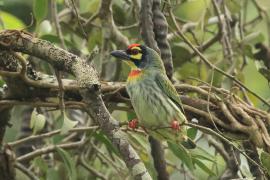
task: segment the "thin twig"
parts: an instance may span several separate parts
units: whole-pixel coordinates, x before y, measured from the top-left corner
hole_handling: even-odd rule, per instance
[[[59,134],[62,131],[59,129],[57,130],[56,130],[42,134],[36,135],[32,135],[22,139],[12,142],[8,143],[9,146],[14,147],[18,146],[28,141],[31,141],[39,139],[48,138],[55,135]],[[70,132],[85,132],[91,130],[95,130],[99,128],[99,126],[92,126],[88,127],[83,127],[73,128],[68,131]]]
[[[69,149],[76,149],[81,146],[87,141],[83,139],[82,140],[75,142],[63,144],[56,145],[52,145],[39,149],[33,151],[24,155],[20,156],[16,158],[16,161],[21,162],[29,160],[34,158],[43,154],[48,154],[48,153],[56,151],[56,148]]]
[[[74,0],[70,0],[72,4],[75,14],[77,18],[77,21],[79,25],[85,39],[87,39],[87,35],[81,22],[79,16],[76,6],[74,2]]]
[[[91,22],[93,21],[99,16],[99,12],[95,12],[90,18],[85,21],[83,25],[84,27],[88,27],[89,25],[89,24],[93,23]]]
[[[61,78],[61,74],[62,74],[59,70],[55,69],[55,72],[59,87],[59,104],[61,115],[64,119],[65,108],[64,97],[64,90],[63,83]]]
[[[27,176],[30,178],[28,179],[34,180],[38,180],[40,179],[36,176],[34,176],[36,175],[21,164],[22,163],[16,162],[14,166],[14,167],[18,169],[22,172]]]
[[[59,103],[43,101],[27,101],[9,100],[0,100],[0,105],[7,105],[11,106],[20,105],[26,105],[36,107],[50,107],[57,108],[59,107]],[[65,107],[66,106],[69,108],[84,109],[86,106],[86,104],[82,102],[74,101],[66,101],[65,103]]]
[[[67,49],[65,43],[64,38],[63,36],[61,27],[59,21],[57,13],[57,3],[56,5],[57,1],[55,0],[51,0],[51,9],[53,20],[54,22],[57,35],[59,37],[61,44],[61,46],[63,49]]]
[[[88,165],[82,157],[81,156],[79,164],[87,170],[96,177],[97,177],[103,180],[107,180],[108,178],[106,177],[101,173],[97,170]]]
[[[178,25],[176,21],[173,13],[171,7],[169,11],[170,15],[170,16],[177,30],[177,35],[185,41],[193,51],[195,51],[199,56],[208,66],[216,71],[232,80],[237,84],[245,89],[250,93],[259,99],[265,104],[270,107],[270,103],[268,102],[262,97],[256,93],[254,92],[243,84],[242,82],[237,79],[232,75],[225,72],[224,71],[213,64],[197,49],[181,31],[181,30]]]
[[[219,138],[231,146],[238,151],[250,161],[250,162],[259,167],[262,172],[265,172],[265,169],[255,161],[247,155],[244,151],[240,149],[229,140],[223,136],[211,129],[206,127],[202,126],[192,123],[185,123],[185,125],[196,128],[208,134],[215,136]]]

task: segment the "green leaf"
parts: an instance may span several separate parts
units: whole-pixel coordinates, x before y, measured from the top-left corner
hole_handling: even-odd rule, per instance
[[[87,12],[89,12],[93,14],[93,13],[97,12],[99,7],[100,1],[98,0],[91,0],[88,5],[87,8]],[[83,9],[82,11],[84,11]]]
[[[259,71],[269,82],[270,80],[270,71],[269,70],[264,68],[260,68]]]
[[[256,176],[255,178],[250,171],[249,167],[246,166],[248,165],[241,165],[240,168],[242,173],[245,177],[247,180],[256,180]]]
[[[194,160],[194,158],[198,159],[201,159],[209,161],[216,163],[216,157],[211,154],[207,151],[201,148],[202,147],[197,147],[196,149],[190,150],[191,155]]]
[[[168,142],[168,146],[171,151],[172,151],[174,155],[178,157],[192,172],[194,170],[194,166],[192,162],[192,158],[190,152],[185,149],[181,144],[174,144],[170,142]]]
[[[58,36],[50,34],[44,34],[46,35],[42,35],[40,38],[51,42],[54,43],[61,44],[61,41]],[[71,43],[70,41],[64,39],[65,44],[69,47],[76,49],[77,47],[73,44],[75,43]]]
[[[231,14],[235,14],[239,12],[242,8],[241,5],[241,1],[237,0],[232,0],[228,1],[224,1],[226,5],[226,6],[230,12]]]
[[[244,44],[243,48],[243,52],[242,53],[247,56],[251,58],[255,58],[254,57],[252,50],[252,46],[254,45],[248,44]]]
[[[188,62],[182,65],[181,66],[176,72],[177,74],[178,77],[179,75],[179,79],[187,79],[187,78],[192,76],[193,77],[199,77],[199,74],[200,70],[198,65],[194,63],[190,62]]]
[[[25,24],[19,19],[15,16],[6,12],[5,12],[1,10],[0,13],[1,18],[3,22],[3,25],[0,21],[0,30],[5,29],[23,29],[25,26]]]
[[[198,130],[195,128],[189,128],[187,131],[187,136],[193,140],[194,140],[197,134]]]
[[[267,172],[270,176],[270,154],[264,151],[263,150],[260,157],[262,164],[267,171]]]
[[[258,31],[254,31],[256,32],[253,32],[244,37],[241,42],[243,45],[248,45],[246,44],[254,45],[260,42],[263,42],[264,40],[264,34],[263,36],[262,32]]]
[[[100,133],[96,132],[92,135],[97,139],[97,140],[103,143],[104,143],[104,144],[106,147],[108,151],[112,151],[113,152],[117,155],[120,156],[120,154],[117,149],[113,146],[110,140],[108,140],[108,139],[103,133],[99,132]]]
[[[148,150],[148,144],[149,146],[147,139],[148,138],[146,138],[142,135],[138,133],[127,133],[127,134],[133,145],[133,146],[138,147],[136,146],[140,147],[146,151]]]
[[[73,121],[68,118],[65,113],[64,113],[62,117],[61,116],[61,120],[63,123],[62,122],[61,133],[59,134],[65,134],[71,129],[75,127],[78,123],[78,121]]]
[[[40,23],[45,17],[46,19],[48,8],[48,0],[34,0],[33,11],[35,17],[38,23]]]
[[[102,40],[102,35],[101,31],[91,31],[90,35],[88,37],[88,43],[87,45],[89,50],[93,50],[95,46],[100,45]]]
[[[129,121],[138,117],[136,115],[134,112],[128,112],[127,114],[127,118]]]
[[[77,175],[76,170],[75,162],[72,158],[71,159],[72,155],[68,153],[68,152],[61,148],[56,147],[56,150],[58,154],[59,154],[63,161],[65,165],[66,169],[68,173],[68,176],[70,180],[75,180],[77,179]]]
[[[190,61],[192,53],[187,45],[183,43],[174,43],[171,49],[172,51],[172,57],[174,61],[173,62],[174,65],[177,69],[177,67],[181,67],[184,63]]]
[[[191,1],[187,1],[183,2],[180,6],[177,6],[175,13],[178,17],[184,20],[191,21],[196,21],[203,20],[203,18],[208,7],[210,3],[210,0],[193,0]]]
[[[39,157],[37,157],[32,161],[32,165],[35,167],[37,167],[41,170],[40,171],[45,173],[46,171],[47,173],[48,167],[48,166],[43,158]]]
[[[193,162],[198,166],[204,171],[210,175],[211,176],[216,176],[216,173],[214,172],[205,165],[204,163],[197,159],[193,159]]]
[[[268,0],[257,0],[255,1],[259,4],[260,8],[264,9],[266,11],[270,9],[270,1]]]
[[[35,108],[32,113],[30,123],[30,127],[33,131],[33,134],[35,134],[43,129],[45,125],[46,121],[46,119],[44,115],[40,114],[36,111],[36,108]]]
[[[114,20],[117,25],[124,26],[125,24],[126,21],[127,23],[127,13],[128,13],[125,8],[124,9],[122,4],[120,5],[119,5],[116,3],[114,3],[112,7],[113,14]]]
[[[56,170],[52,168],[49,168],[47,171],[46,176],[46,180],[60,180],[61,179],[58,173],[59,171]]]

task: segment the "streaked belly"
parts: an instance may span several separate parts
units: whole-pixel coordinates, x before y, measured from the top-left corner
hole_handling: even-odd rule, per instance
[[[146,86],[145,84],[137,83],[138,84],[128,85],[127,88],[128,92],[131,98],[131,101],[134,109],[139,120],[139,123],[147,128],[151,128],[169,126],[169,122],[170,122],[174,119],[176,114],[175,110],[171,105],[168,99],[161,91],[158,86],[155,86],[155,84]]]

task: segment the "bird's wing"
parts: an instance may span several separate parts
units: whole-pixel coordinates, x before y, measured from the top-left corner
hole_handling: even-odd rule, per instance
[[[166,75],[162,74],[156,74],[155,80],[158,85],[165,94],[178,106],[176,107],[179,107],[184,114],[184,109],[183,109],[181,101],[179,96],[176,90],[171,82],[167,77]]]

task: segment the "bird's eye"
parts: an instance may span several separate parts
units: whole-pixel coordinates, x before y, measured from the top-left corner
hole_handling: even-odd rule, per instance
[[[131,50],[131,54],[134,55],[138,54],[139,52],[140,51],[136,49],[132,49],[134,50]]]

